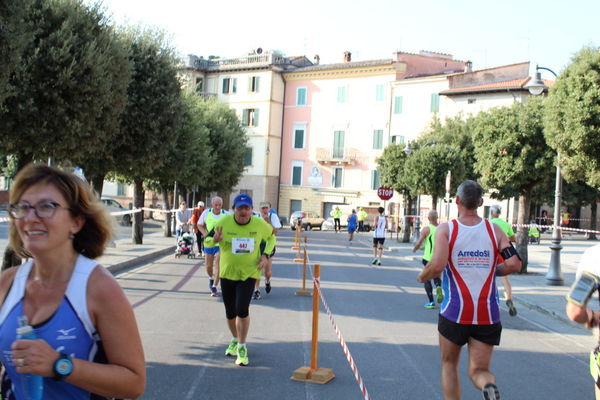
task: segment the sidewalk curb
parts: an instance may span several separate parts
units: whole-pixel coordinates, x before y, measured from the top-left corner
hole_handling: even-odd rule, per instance
[[[518,297],[513,297],[513,301],[532,310],[552,318],[560,322],[569,326],[569,327],[576,328],[582,331],[586,332],[590,331],[582,325],[576,323],[565,317],[565,316],[549,310],[540,306],[527,301]]]
[[[111,265],[107,268],[113,275],[127,268],[141,264],[156,259],[174,252],[176,246],[174,245],[163,249],[154,251],[150,253],[137,257],[128,260],[123,262]]]

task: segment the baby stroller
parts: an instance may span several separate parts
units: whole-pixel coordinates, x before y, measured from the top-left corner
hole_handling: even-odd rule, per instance
[[[175,257],[178,258],[186,254],[188,258],[196,258],[193,250],[194,240],[194,235],[188,232],[184,232],[181,236],[177,242],[177,247],[175,253]]]

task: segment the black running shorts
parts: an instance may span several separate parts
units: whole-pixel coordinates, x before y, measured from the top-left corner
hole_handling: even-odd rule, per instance
[[[385,239],[386,238],[373,238],[373,247],[377,247],[378,243],[379,244],[382,246],[384,245]]]
[[[501,336],[502,327],[501,323],[486,325],[475,325],[459,324],[451,321],[439,314],[438,327],[438,332],[447,339],[457,345],[462,346],[468,342],[469,337],[490,345],[499,345]]]

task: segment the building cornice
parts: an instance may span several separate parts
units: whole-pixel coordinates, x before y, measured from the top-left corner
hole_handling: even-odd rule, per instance
[[[328,69],[324,69],[305,71],[284,72],[282,75],[286,81],[317,80],[354,78],[359,77],[392,75],[394,76],[402,71],[406,67],[402,64],[390,64],[386,65],[355,67]]]

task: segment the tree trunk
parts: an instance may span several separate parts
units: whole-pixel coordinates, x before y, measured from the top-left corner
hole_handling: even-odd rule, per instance
[[[598,228],[596,226],[597,212],[597,205],[598,205],[597,201],[594,201],[590,208],[591,208],[591,215],[590,230],[594,231]],[[587,240],[597,240],[596,234],[594,233],[588,233],[587,236]]]
[[[95,191],[99,199],[102,196],[103,186],[105,175],[106,174],[101,174],[103,175],[94,176],[90,177],[90,182],[94,191]]]
[[[33,154],[29,153],[30,154],[19,154],[17,157],[17,173],[27,165],[32,162],[33,162]]]
[[[432,198],[432,209],[437,211],[437,205],[439,198],[437,195],[433,195]]]
[[[132,228],[132,236],[133,244],[143,244],[143,216],[141,212],[133,213],[134,221]],[[134,182],[134,198],[133,200],[135,208],[142,208],[144,205],[144,199],[143,180],[137,178]]]
[[[166,212],[168,213],[165,213],[165,217],[163,229],[165,238],[166,237],[172,237],[171,222],[172,215],[170,212]],[[169,194],[168,190],[164,187],[163,186],[162,191],[163,201],[165,205],[165,210],[169,210],[171,209],[171,205],[169,203]]]
[[[520,273],[527,273],[528,255],[528,228],[521,226],[517,230],[517,241],[516,248],[522,260],[522,268]],[[531,190],[529,189],[522,190],[519,198],[519,202],[517,224],[522,225],[528,224],[529,220],[529,214],[531,199]]]
[[[410,218],[405,216],[404,219],[403,230],[403,234],[402,243],[406,243],[410,242],[410,238],[411,228]],[[412,196],[406,196],[405,201],[405,215],[407,214],[406,210],[408,210],[408,214],[411,215],[413,214],[413,201]]]

